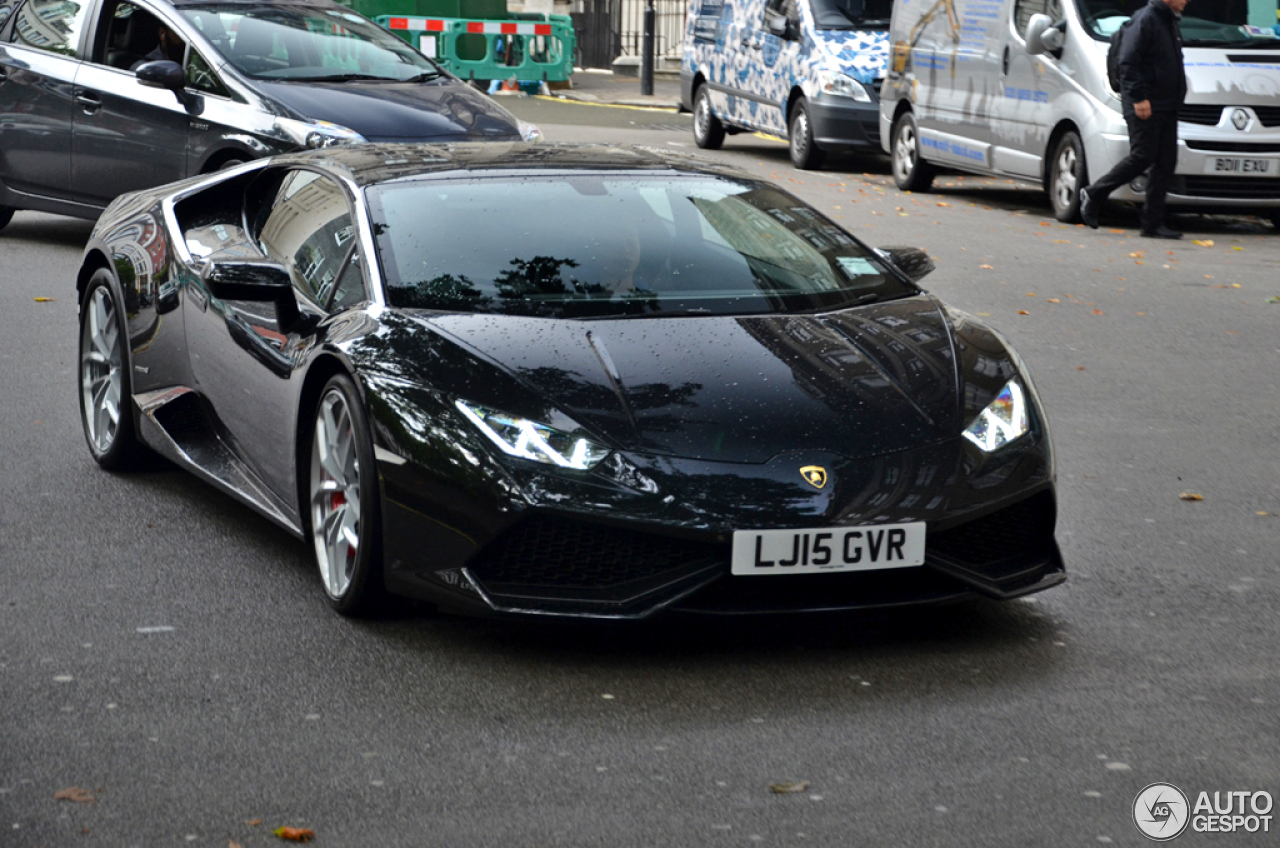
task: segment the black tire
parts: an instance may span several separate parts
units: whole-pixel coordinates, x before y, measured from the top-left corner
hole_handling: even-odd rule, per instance
[[[341,373],[327,381],[311,414],[306,478],[302,489],[306,496],[303,513],[327,600],[338,613],[354,617],[372,615],[382,608],[385,595],[381,557],[380,498],[373,449],[361,395],[351,377]],[[350,542],[353,534],[356,542],[353,552]]]
[[[1063,135],[1054,149],[1050,163],[1048,189],[1056,220],[1066,223],[1076,223],[1080,221],[1080,189],[1088,185],[1088,177],[1084,149],[1080,137],[1072,130]]]
[[[217,170],[219,171],[226,170],[245,163],[248,159],[232,158],[220,164]]]
[[[79,394],[82,426],[91,455],[100,466],[108,470],[123,470],[135,464],[143,451],[136,438],[133,414],[127,328],[113,274],[106,269],[99,269],[91,276],[80,306],[79,365],[77,370],[80,388]]]
[[[1271,225],[1280,231],[1280,211],[1276,211],[1271,214],[1270,219]]]
[[[897,187],[904,191],[928,191],[936,174],[936,168],[920,156],[919,132],[913,113],[905,111],[898,119],[893,128],[891,151],[892,170]]]
[[[9,224],[16,210],[10,207],[0,206],[0,231]]]
[[[789,131],[789,149],[791,161],[794,167],[801,170],[811,170],[820,168],[825,158],[825,153],[814,143],[811,118],[808,113],[807,101],[801,97],[793,106],[788,127]]]
[[[711,108],[707,86],[704,84],[697,89],[694,98],[693,131],[695,143],[698,148],[716,150],[722,147],[726,135],[724,125],[715,115]]]

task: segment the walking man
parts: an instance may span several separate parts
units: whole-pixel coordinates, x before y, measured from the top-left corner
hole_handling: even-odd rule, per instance
[[[1179,239],[1183,234],[1166,226],[1164,221],[1166,198],[1177,163],[1177,129],[1178,113],[1186,93],[1186,83],[1178,19],[1189,0],[1149,0],[1148,4],[1135,12],[1120,45],[1119,64],[1122,83],[1121,100],[1130,140],[1130,153],[1107,174],[1081,191],[1081,217],[1090,228],[1098,228],[1098,213],[1112,192],[1150,169],[1150,177],[1141,218],[1141,236],[1150,238]]]

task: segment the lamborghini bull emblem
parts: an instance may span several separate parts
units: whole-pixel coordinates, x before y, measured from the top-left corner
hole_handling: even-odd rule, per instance
[[[828,477],[826,469],[820,466],[813,465],[800,468],[800,473],[806,481],[816,488],[821,489],[826,485]]]

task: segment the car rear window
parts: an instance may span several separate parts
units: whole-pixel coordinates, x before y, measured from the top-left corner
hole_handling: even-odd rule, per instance
[[[829,310],[917,293],[917,289],[887,270],[874,253],[802,201],[770,184],[701,176],[645,177],[576,174],[418,180],[370,187],[368,194],[389,304],[403,308],[489,312],[554,317],[598,317],[691,314],[756,314]]]

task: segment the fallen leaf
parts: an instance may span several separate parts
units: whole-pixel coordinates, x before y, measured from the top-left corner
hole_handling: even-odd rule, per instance
[[[56,299],[48,297],[34,297],[34,302],[52,302]]]
[[[1031,314],[1028,311],[1024,310],[1018,310],[1017,314],[1022,315],[1027,315]]]
[[[1122,229],[1110,229],[1109,232],[1115,234],[1123,234],[1126,232]]]
[[[307,842],[314,838],[315,834],[311,829],[301,829],[283,826],[271,831],[274,835],[283,840],[302,842]]]
[[[811,784],[807,781],[800,781],[798,782],[786,782],[774,784],[769,787],[770,791],[777,794],[787,794],[805,792]]]
[[[1186,501],[1200,501],[1204,500],[1203,495],[1184,492],[1179,495],[1179,499]]]
[[[1144,316],[1148,313],[1139,311],[1134,313],[1137,316]]]
[[[1270,514],[1267,512],[1263,511],[1259,511],[1255,514],[1258,516],[1267,516]]]
[[[1035,297],[1038,295],[1034,293],[1027,293],[1027,296],[1030,297]]]
[[[239,843],[234,840],[229,840],[228,844],[228,848],[243,848],[243,846]]]
[[[1231,284],[1231,288],[1242,288],[1242,284],[1234,283],[1236,284]]]
[[[1076,370],[1083,371],[1087,369],[1083,366],[1076,366]]]
[[[1234,246],[1232,249],[1236,251],[1242,251],[1245,249],[1242,247],[1238,246]]]
[[[1214,279],[1213,275],[1206,274],[1205,273],[1204,278],[1209,279]]]
[[[1061,302],[1060,299],[1056,298],[1049,298],[1051,299],[1047,299],[1047,302],[1056,304]]]
[[[95,798],[90,790],[74,786],[57,792],[53,795],[55,800],[65,800],[77,803],[95,803]]]
[[[1193,243],[1199,246],[1206,247],[1210,247],[1214,246],[1214,240],[1193,240]]]
[[[251,827],[256,827],[262,825],[262,819],[258,818],[249,820],[245,820],[245,824]]]
[[[993,266],[988,264],[981,264],[983,265],[979,265],[980,269],[993,270]]]
[[[1105,314],[1103,310],[1098,309],[1094,309],[1093,314],[1097,315],[1101,315]]]
[[[939,207],[950,207],[951,205],[950,203],[942,202],[938,202],[936,205]]]
[[[1050,223],[1046,222],[1040,222],[1039,226],[1044,227],[1050,227],[1051,225]]]

